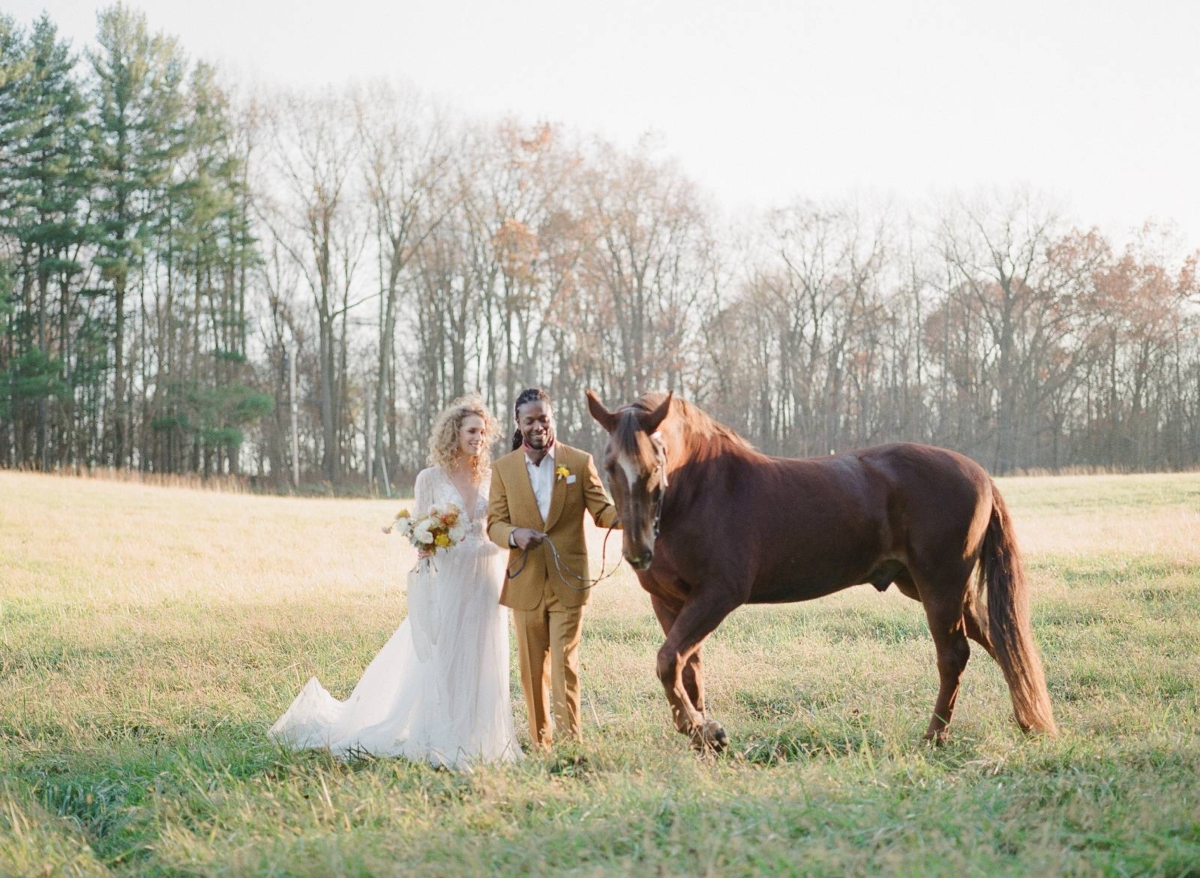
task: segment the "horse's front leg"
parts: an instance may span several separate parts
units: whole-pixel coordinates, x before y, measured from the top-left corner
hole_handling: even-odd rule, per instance
[[[702,660],[703,644],[697,646],[688,659],[682,673],[682,681],[685,689],[694,707],[701,716],[707,719],[705,703],[703,668]]]
[[[677,730],[691,738],[694,748],[720,751],[728,745],[728,737],[719,723],[705,717],[703,710],[702,681],[699,677],[699,652],[703,641],[732,610],[742,602],[731,593],[714,592],[690,594],[670,627],[666,641],[658,653],[657,672],[670,705]],[[696,662],[690,673],[690,688],[684,674],[692,661]]]
[[[702,646],[698,646],[685,663],[682,672],[682,679],[684,690],[692,705],[701,716],[705,715],[702,658]],[[669,635],[677,617],[682,604],[656,593],[651,593],[651,601],[654,612],[665,635]]]

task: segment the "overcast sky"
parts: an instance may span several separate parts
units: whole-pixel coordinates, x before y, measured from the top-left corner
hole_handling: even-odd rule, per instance
[[[283,0],[139,0],[152,28],[177,36],[188,55],[218,62],[238,79],[313,85],[384,78],[408,83],[477,118],[514,114],[528,121],[548,120],[629,145],[646,131],[656,132],[663,154],[676,157],[688,173],[728,208],[780,204],[797,197],[879,195],[914,202],[951,189],[1027,185],[1060,198],[1073,218],[1120,238],[1147,219],[1174,220],[1191,246],[1200,246],[1200,3],[1115,0],[1079,2],[775,2],[771,0],[605,0],[433,0],[396,2]],[[88,0],[3,0],[2,10],[26,25],[44,9],[79,49],[92,40],[98,3]]]

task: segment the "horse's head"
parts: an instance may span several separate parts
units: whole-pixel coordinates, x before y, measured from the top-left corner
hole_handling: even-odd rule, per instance
[[[646,570],[652,560],[664,495],[668,484],[668,467],[667,446],[661,431],[671,409],[673,394],[669,394],[653,411],[639,405],[628,405],[614,412],[609,411],[590,389],[587,394],[589,412],[610,436],[603,461],[623,531],[623,555],[635,569]]]

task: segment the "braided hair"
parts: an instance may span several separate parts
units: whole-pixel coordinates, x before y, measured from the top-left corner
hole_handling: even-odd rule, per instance
[[[550,406],[551,402],[549,394],[543,389],[539,387],[532,387],[524,390],[520,393],[514,405],[514,417],[519,419],[519,409],[524,405],[531,402],[542,402]],[[517,450],[522,447],[524,439],[521,432],[518,428],[514,433],[512,450]]]

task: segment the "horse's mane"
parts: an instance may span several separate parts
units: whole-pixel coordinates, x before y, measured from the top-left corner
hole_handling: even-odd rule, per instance
[[[690,402],[675,395],[672,404],[672,418],[683,420],[685,440],[693,452],[707,455],[729,450],[754,451],[753,446],[731,428],[721,423]],[[643,436],[636,414],[652,412],[666,399],[666,393],[652,392],[643,395],[636,401],[619,410],[620,418],[613,433],[617,448],[652,464],[650,444],[639,437]]]

